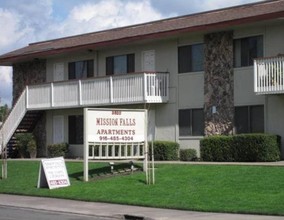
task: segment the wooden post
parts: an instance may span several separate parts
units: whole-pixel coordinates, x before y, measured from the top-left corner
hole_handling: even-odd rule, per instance
[[[84,181],[87,182],[88,180],[89,170],[87,169],[89,169],[88,165],[89,159],[89,151],[88,138],[87,140],[88,134],[88,126],[87,113],[88,111],[86,107],[84,110],[84,149],[83,153],[84,159]]]
[[[145,127],[144,148],[145,149],[144,152],[144,171],[146,175],[146,184],[149,184],[148,173],[148,147],[147,136],[148,132],[147,134],[148,128],[147,130],[148,124],[148,119],[147,110],[145,110]]]
[[[155,184],[155,173],[154,158],[154,146],[153,148],[154,143],[152,139],[152,150],[151,148],[152,152],[152,184]]]
[[[7,177],[7,148],[4,144],[4,140],[2,136],[2,147],[1,151],[3,152],[1,152],[2,156],[2,179],[6,179]]]

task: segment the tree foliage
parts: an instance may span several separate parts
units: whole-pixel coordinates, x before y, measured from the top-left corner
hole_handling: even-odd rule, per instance
[[[3,105],[5,106],[0,106],[0,122],[3,122],[7,116],[9,112],[9,109],[7,104]]]

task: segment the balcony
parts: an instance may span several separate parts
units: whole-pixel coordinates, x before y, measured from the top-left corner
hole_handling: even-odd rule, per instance
[[[274,94],[284,94],[284,56],[278,56],[276,57],[264,58],[256,59],[254,62],[254,91],[257,95]]]
[[[13,107],[8,117],[0,128],[0,140],[4,147],[8,142],[26,115],[32,111],[34,112],[42,110],[68,108],[106,106],[129,104],[158,103],[164,103],[168,101],[169,97],[169,73],[156,73],[139,73],[89,79],[49,83],[27,86]],[[0,146],[0,156],[1,154],[1,145]]]
[[[86,106],[98,106],[115,105],[128,104],[151,103],[163,103],[168,101],[168,90],[169,84],[168,73],[137,73],[133,74],[129,74],[120,76],[114,76],[88,79],[82,80],[59,82],[30,86],[26,88],[27,108],[29,110],[39,110],[55,108],[66,108]]]

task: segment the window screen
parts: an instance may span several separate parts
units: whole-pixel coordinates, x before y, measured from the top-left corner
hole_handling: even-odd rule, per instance
[[[194,45],[182,46],[178,48],[178,72],[181,73],[190,72],[203,71],[204,69],[204,44],[196,44]]]
[[[253,59],[258,57],[262,57],[263,55],[263,36],[253,36],[255,37],[250,37],[238,39],[234,40],[234,66],[236,67],[240,67],[249,66],[253,65]]]
[[[235,107],[235,131],[237,134],[244,133],[260,133],[264,132],[264,108],[261,104],[256,106],[247,106]]]
[[[183,110],[179,110],[179,135],[182,136],[200,136],[204,135],[204,114],[203,109],[181,109]]]

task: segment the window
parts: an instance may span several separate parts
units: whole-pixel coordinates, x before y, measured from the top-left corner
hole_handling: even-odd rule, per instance
[[[178,72],[181,73],[190,72],[203,71],[204,69],[204,44],[196,44],[194,45],[182,46],[178,48]]]
[[[123,55],[107,57],[106,60],[106,75],[115,75],[124,74],[128,73],[135,72],[135,55],[133,54],[126,54],[128,55]]]
[[[68,73],[69,79],[80,79],[84,78],[93,77],[94,75],[94,64],[93,60],[86,60],[84,61],[70,62],[68,66]]]
[[[182,136],[203,136],[204,134],[204,113],[203,109],[181,109],[183,110],[179,110],[179,135]]]
[[[69,124],[68,128],[69,140],[69,144],[83,144],[83,116],[81,115],[73,115],[68,117]]]
[[[249,66],[253,65],[253,59],[258,57],[262,57],[263,55],[263,36],[256,36],[254,37],[250,37],[239,39],[234,40],[234,67],[242,67]]]
[[[244,133],[263,133],[264,131],[264,108],[261,104],[261,106],[249,106],[235,107],[235,131],[237,134]]]

